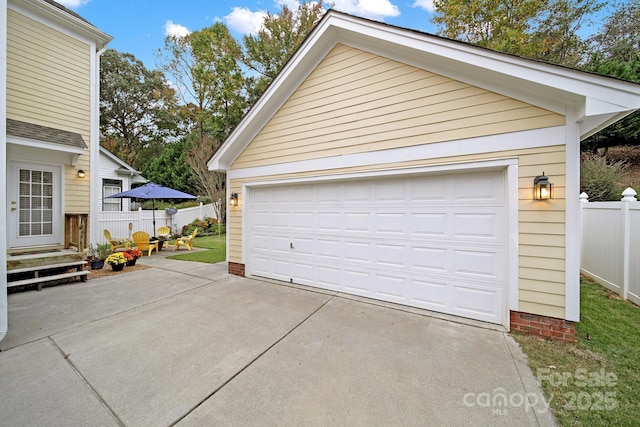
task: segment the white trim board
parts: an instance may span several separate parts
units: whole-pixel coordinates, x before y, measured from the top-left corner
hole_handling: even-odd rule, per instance
[[[242,179],[273,175],[305,172],[310,171],[323,171],[340,168],[368,166],[411,161],[419,159],[433,159],[486,153],[491,152],[499,153],[505,151],[563,145],[566,143],[566,134],[565,125],[547,128],[511,133],[434,143],[415,146],[370,152],[329,157],[256,167],[229,170],[227,176],[231,179]]]

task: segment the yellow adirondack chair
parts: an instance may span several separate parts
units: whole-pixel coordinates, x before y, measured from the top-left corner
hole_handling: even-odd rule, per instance
[[[107,240],[111,245],[111,249],[113,253],[117,248],[125,248],[125,249],[129,247],[130,243],[129,239],[123,238],[113,238],[111,235],[110,231],[106,229],[104,229],[104,235]]]
[[[184,236],[177,239],[173,249],[173,251],[175,251],[181,247],[179,246],[186,246],[189,251],[192,250],[192,242],[193,238],[197,236],[198,229],[196,228],[190,236]]]
[[[138,231],[133,233],[132,237],[137,248],[144,253],[146,251],[148,252],[148,256],[150,256],[154,248],[158,254],[158,241],[150,242],[150,235],[143,231]]]
[[[163,238],[168,238],[171,232],[170,228],[166,226],[164,226],[157,229],[157,233],[158,237]]]

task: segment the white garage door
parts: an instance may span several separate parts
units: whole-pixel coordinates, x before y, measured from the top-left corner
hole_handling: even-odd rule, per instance
[[[254,188],[248,192],[250,233],[249,237],[250,259],[248,270],[250,274],[338,291],[495,323],[503,323],[505,284],[505,259],[504,174],[500,172],[386,178]]]

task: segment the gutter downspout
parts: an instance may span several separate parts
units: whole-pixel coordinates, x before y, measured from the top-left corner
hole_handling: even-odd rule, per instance
[[[100,242],[99,223],[98,219],[102,204],[101,198],[102,194],[100,179],[99,163],[100,151],[100,132],[99,128],[100,114],[99,106],[100,88],[100,57],[107,49],[106,43],[101,46],[96,46],[95,54],[92,59],[91,70],[91,120],[90,143],[90,194],[89,219],[89,241],[91,244]]]
[[[7,70],[7,0],[0,0],[0,113],[0,165],[2,165],[2,172],[0,172],[0,187],[7,195],[7,154],[6,131],[6,92]],[[0,342],[6,336],[8,329],[7,277],[7,211],[6,202],[3,202],[0,211]]]

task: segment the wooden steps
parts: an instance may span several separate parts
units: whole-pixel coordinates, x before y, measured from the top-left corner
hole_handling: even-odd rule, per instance
[[[84,260],[76,259],[71,261],[67,261],[68,258],[62,258],[58,256],[40,258],[37,263],[29,262],[18,268],[9,268],[7,271],[7,287],[12,287],[25,286],[34,284],[38,284],[38,291],[40,291],[44,283],[55,281],[72,279],[77,277],[83,282],[87,281],[87,276],[89,272],[84,270],[84,266],[88,263]]]

